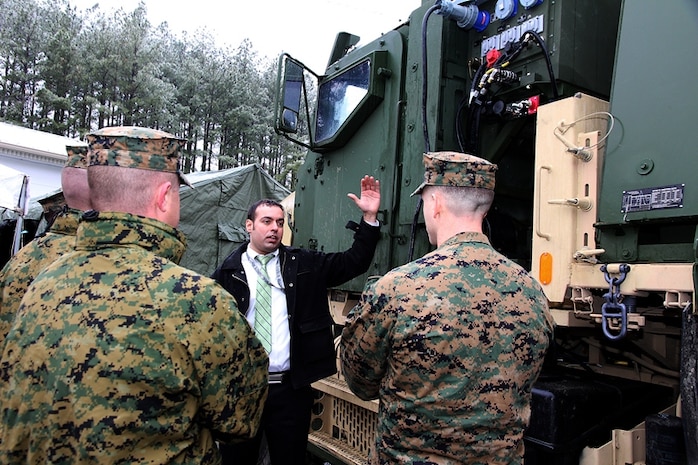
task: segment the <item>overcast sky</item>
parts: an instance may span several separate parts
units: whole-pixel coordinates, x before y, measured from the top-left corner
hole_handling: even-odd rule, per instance
[[[279,0],[253,1],[237,0],[229,2],[218,0],[143,0],[147,9],[149,19],[154,26],[166,21],[174,34],[185,31],[191,34],[204,27],[216,38],[218,45],[238,46],[245,38],[250,40],[254,49],[261,55],[274,59],[282,52],[287,52],[321,74],[324,70],[337,32],[348,32],[360,36],[362,44],[368,43],[408,19],[411,12],[421,5],[421,0]],[[98,3],[100,11],[107,12],[121,8],[131,12],[138,4],[138,0],[69,0],[71,4],[82,11]]]

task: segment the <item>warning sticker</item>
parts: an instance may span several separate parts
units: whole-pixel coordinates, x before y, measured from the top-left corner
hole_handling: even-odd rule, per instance
[[[679,208],[683,207],[684,190],[684,184],[652,188],[644,188],[635,190],[623,191],[622,206],[622,213],[646,211],[670,208]]]

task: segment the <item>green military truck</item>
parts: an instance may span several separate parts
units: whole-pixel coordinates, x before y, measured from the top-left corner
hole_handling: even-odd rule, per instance
[[[378,275],[430,251],[418,200],[409,195],[422,181],[424,151],[468,151],[498,164],[496,197],[485,227],[493,246],[531,272],[545,289],[557,327],[548,365],[533,389],[531,422],[526,434],[526,465],[698,463],[695,296],[698,225],[698,162],[692,136],[698,100],[695,77],[698,73],[698,55],[692,49],[698,42],[698,4],[693,0],[657,3],[644,0],[512,0],[460,1],[424,1],[403,24],[363,45],[350,33],[338,33],[326,70],[316,72],[286,53],[280,59],[275,129],[309,150],[296,182],[292,229],[294,245],[332,252],[349,246],[352,233],[338,234],[338,226],[356,214],[344,196],[355,188],[354,181],[367,173],[381,179],[383,235],[369,273],[328,292],[338,331],[370,275]],[[378,402],[363,402],[350,393],[340,374],[316,383],[317,396],[310,436],[312,454],[332,464],[363,464],[372,441]]]

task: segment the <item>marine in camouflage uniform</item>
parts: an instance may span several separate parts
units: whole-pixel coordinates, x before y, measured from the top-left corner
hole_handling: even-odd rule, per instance
[[[211,279],[177,265],[185,249],[185,238],[172,224],[132,213],[86,211],[78,227],[76,251],[55,261],[37,276],[25,295],[7,339],[0,366],[0,413],[3,426],[0,463],[151,463],[220,464],[216,442],[250,437],[256,434],[267,389],[268,357],[237,307],[233,298]],[[182,141],[163,131],[128,128],[105,128],[87,137],[90,143],[90,176],[95,165],[175,172]]]
[[[393,270],[367,286],[358,304],[351,312],[341,340],[341,364],[343,373],[352,391],[362,399],[380,398],[376,438],[369,457],[369,464],[437,464],[520,465],[523,460],[523,433],[529,422],[531,388],[542,367],[544,356],[552,336],[553,322],[541,287],[526,271],[496,251],[482,232],[465,230],[437,243],[437,249],[414,261]],[[421,193],[425,186],[455,186],[493,189],[496,166],[476,157],[450,152],[425,154],[425,183],[414,193]],[[431,239],[435,232],[425,204],[425,218]]]
[[[63,196],[60,196],[62,205],[55,205],[40,200],[45,213],[52,214],[58,213],[46,234],[36,238],[20,249],[5,265],[0,272],[0,348],[1,348],[21,300],[28,286],[41,270],[61,256],[74,250],[78,220],[83,210],[90,208],[83,199],[87,197],[84,193],[73,193],[69,190],[82,189],[87,189],[86,177],[78,182],[63,182],[63,190],[68,192],[68,199],[78,199],[69,205],[64,204]],[[63,170],[64,176],[67,170],[85,170],[87,166],[87,145],[83,146],[66,146],[67,160]],[[86,176],[86,172],[81,175]]]

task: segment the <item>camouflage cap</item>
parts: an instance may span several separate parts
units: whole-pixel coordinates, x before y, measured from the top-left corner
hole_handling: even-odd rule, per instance
[[[75,168],[86,169],[88,165],[87,153],[88,153],[88,145],[77,145],[75,146],[66,146],[67,159],[64,167],[71,167]]]
[[[419,195],[426,185],[444,186],[473,187],[493,190],[495,186],[495,173],[498,166],[486,160],[473,155],[456,152],[443,151],[445,152],[431,152],[423,154],[423,161],[425,166],[424,181],[410,196]]]
[[[120,126],[116,127],[106,127],[87,135],[87,139],[89,146],[89,166],[114,166],[175,173],[179,176],[181,183],[193,187],[179,170],[179,160],[180,152],[186,141],[172,134],[160,130],[131,126]]]
[[[36,201],[41,205],[44,212],[45,213],[55,212],[61,210],[66,204],[66,203],[62,189],[52,194],[43,196]]]

